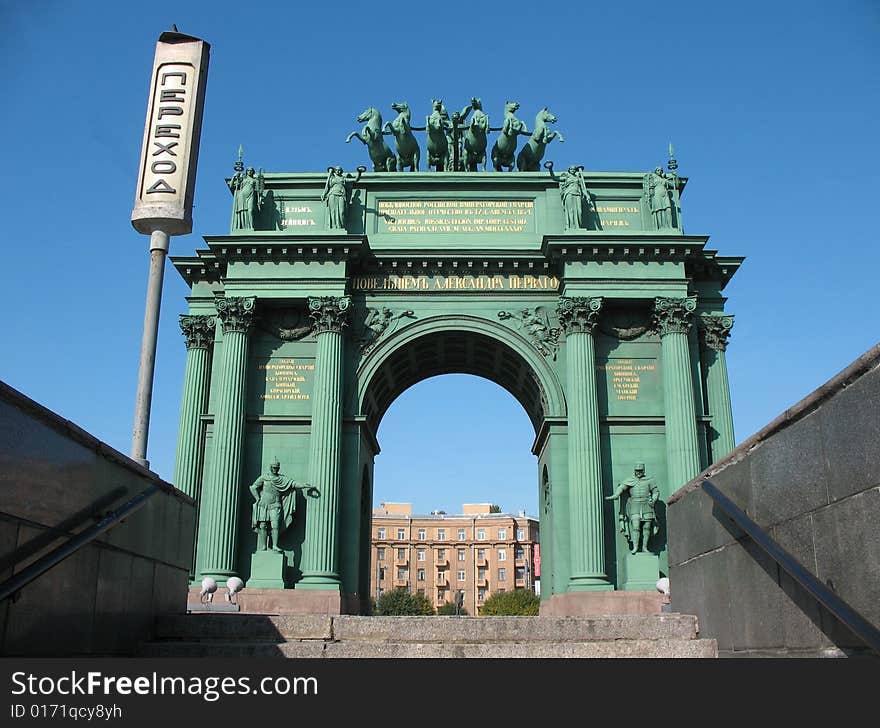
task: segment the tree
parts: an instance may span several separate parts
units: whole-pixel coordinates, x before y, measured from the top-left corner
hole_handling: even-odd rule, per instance
[[[374,614],[381,616],[425,616],[434,615],[434,610],[429,600],[422,594],[413,594],[403,588],[398,588],[382,594],[377,600]]]
[[[446,602],[437,609],[437,615],[444,616],[452,616],[456,615],[456,605],[452,602]],[[463,607],[461,607],[458,612],[459,615],[468,616],[467,610]]]
[[[480,616],[535,616],[539,615],[540,598],[532,591],[524,589],[518,589],[513,591],[497,592],[491,595],[480,608],[479,612]]]
[[[489,513],[501,513],[501,509],[500,505],[495,504],[491,504],[489,509]]]

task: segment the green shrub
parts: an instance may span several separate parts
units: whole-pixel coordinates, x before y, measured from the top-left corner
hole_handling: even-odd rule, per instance
[[[444,616],[452,616],[456,615],[456,605],[452,602],[446,602],[437,609],[437,615]],[[468,614],[467,610],[463,607],[462,607],[457,614],[467,616]]]
[[[539,612],[540,598],[530,590],[522,589],[512,591],[498,592],[491,595],[480,608],[479,612],[481,616],[537,616]]]
[[[434,609],[427,597],[417,593],[413,594],[401,587],[384,593],[377,599],[374,614],[381,616],[406,616],[419,615],[426,616],[435,614]]]

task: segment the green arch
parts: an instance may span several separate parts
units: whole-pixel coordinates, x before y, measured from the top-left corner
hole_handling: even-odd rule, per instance
[[[544,418],[566,416],[565,396],[562,387],[552,367],[523,337],[502,324],[481,317],[457,314],[434,316],[408,324],[381,341],[367,356],[358,370],[357,411],[377,428],[385,412],[397,396],[414,384],[430,377],[448,373],[468,373],[483,377],[500,385],[512,394],[526,410],[537,433]],[[484,343],[496,347],[491,356],[493,364],[487,365],[486,356],[476,356],[459,367],[452,356],[437,362],[437,366],[416,368],[411,356],[410,368],[397,380],[392,380],[390,386],[377,386],[377,378],[388,364],[402,360],[403,353],[410,351],[412,346],[435,340],[442,350],[444,338],[448,342],[469,341],[473,344]],[[521,381],[524,373],[531,375],[541,401],[535,402],[534,392]],[[518,365],[522,370],[513,370]]]

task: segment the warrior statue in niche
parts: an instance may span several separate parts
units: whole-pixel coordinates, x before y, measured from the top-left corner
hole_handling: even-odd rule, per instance
[[[278,545],[280,536],[292,523],[296,505],[296,490],[301,489],[314,498],[318,495],[317,489],[305,483],[299,483],[282,475],[280,471],[280,462],[275,458],[269,467],[269,473],[258,477],[249,488],[254,500],[252,511],[252,527],[257,534],[257,550],[282,552]]]
[[[622,482],[611,496],[606,497],[606,500],[620,500],[622,495],[628,495],[626,503],[621,505],[619,516],[619,531],[623,533],[629,544],[631,553],[647,552],[650,538],[657,533],[658,527],[654,507],[659,498],[659,489],[654,478],[646,477],[644,463],[635,463],[634,476]]]

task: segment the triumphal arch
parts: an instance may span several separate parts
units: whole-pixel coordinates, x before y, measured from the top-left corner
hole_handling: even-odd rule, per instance
[[[523,123],[509,102],[500,126],[492,127],[477,98],[451,116],[437,99],[416,127],[406,104],[394,104],[395,118],[384,126],[378,109],[366,109],[348,141],[364,143],[364,167],[316,172],[263,172],[239,163],[228,183],[233,198],[230,230],[203,238],[207,246],[172,262],[191,288],[188,313],[180,321],[188,348],[174,483],[200,502],[194,581],[239,577],[275,611],[282,596],[292,611],[353,612],[364,611],[370,590],[370,528],[377,427],[397,395],[422,379],[447,373],[470,373],[497,382],[520,402],[533,424],[540,508],[542,601],[553,614],[599,592],[652,590],[668,566],[664,499],[734,445],[725,349],[733,318],[724,311],[723,289],[743,261],[712,250],[705,235],[684,233],[681,199],[686,184],[670,151],[667,166],[632,172],[592,172],[576,164],[550,162],[556,118],[545,108]]]

